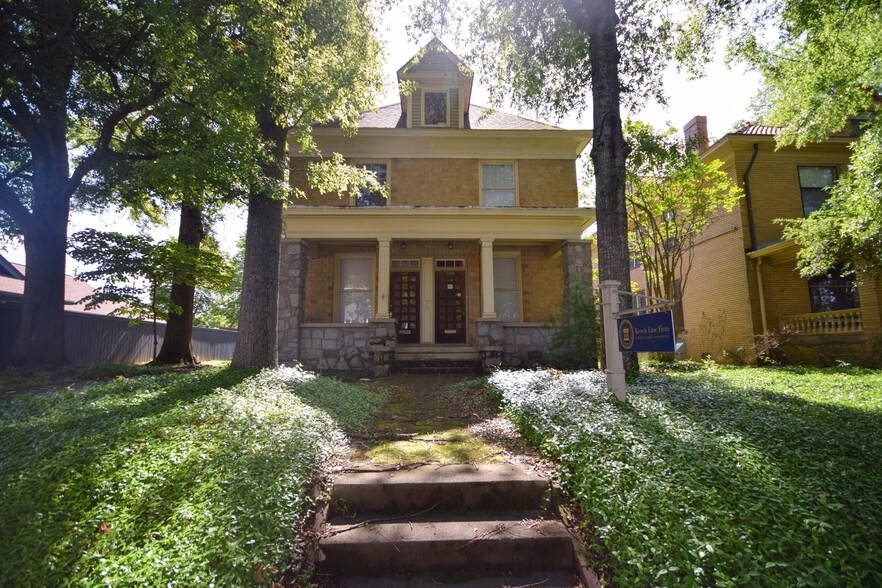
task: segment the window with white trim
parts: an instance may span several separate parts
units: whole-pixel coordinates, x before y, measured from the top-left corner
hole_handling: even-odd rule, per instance
[[[345,323],[367,323],[372,316],[373,278],[373,258],[347,258],[343,257],[339,262],[338,313],[338,322]]]
[[[425,91],[422,93],[423,99],[423,126],[449,126],[449,99],[447,91]]]
[[[481,169],[482,206],[511,207],[516,206],[515,173],[515,167],[513,163],[482,163]]]
[[[494,257],[493,262],[494,286],[494,307],[496,316],[507,322],[517,322],[519,317],[517,257]]]

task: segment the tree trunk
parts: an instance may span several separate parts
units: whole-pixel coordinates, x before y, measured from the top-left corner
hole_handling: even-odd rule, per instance
[[[233,369],[246,369],[250,367],[278,367],[278,344],[277,331],[279,268],[282,222],[283,200],[278,198],[267,189],[251,191],[249,196],[245,256],[237,338],[232,363]],[[282,165],[286,159],[287,129],[276,123],[270,111],[262,111],[256,114],[263,139],[272,151],[273,163],[264,170],[267,180],[282,183],[285,175]]]
[[[600,281],[615,280],[621,282],[620,290],[631,292],[627,228],[627,213],[625,196],[626,180],[626,160],[631,150],[624,140],[620,110],[620,86],[618,73],[619,53],[617,46],[616,29],[619,20],[616,14],[614,0],[582,0],[580,4],[573,0],[564,0],[566,13],[588,37],[592,82],[594,136],[590,155],[595,169],[598,265]],[[626,371],[633,374],[638,368],[636,354],[626,353],[624,357]],[[621,309],[633,307],[629,296],[619,304]]]
[[[55,366],[68,364],[65,343],[65,283],[66,243],[70,201],[66,193],[69,168],[65,138],[66,127],[62,118],[54,123],[48,119],[40,135],[40,149],[34,153],[34,195],[31,213],[19,225],[23,233],[26,258],[25,287],[22,302],[21,324],[17,340],[9,359],[9,364],[23,366]]]
[[[196,363],[192,349],[192,333],[194,314],[194,304],[195,288],[194,277],[185,264],[174,276],[170,294],[171,303],[180,308],[181,312],[170,312],[162,346],[153,363],[171,365]],[[197,252],[205,235],[202,219],[202,212],[200,208],[184,204],[181,208],[181,216],[178,240],[179,245],[191,247],[193,252]]]

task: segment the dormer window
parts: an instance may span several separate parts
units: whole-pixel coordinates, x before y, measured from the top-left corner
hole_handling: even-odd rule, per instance
[[[449,108],[448,93],[445,91],[428,91],[423,93],[423,97],[424,101],[423,106],[423,122],[424,126],[449,126]]]

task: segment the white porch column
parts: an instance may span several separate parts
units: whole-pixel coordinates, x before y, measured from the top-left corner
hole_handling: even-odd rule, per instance
[[[379,319],[386,319],[391,318],[390,313],[390,254],[391,238],[378,238],[378,271],[377,294],[377,307],[375,317]]]
[[[493,238],[480,238],[481,254],[481,270],[482,318],[495,318],[494,295],[493,254]]]

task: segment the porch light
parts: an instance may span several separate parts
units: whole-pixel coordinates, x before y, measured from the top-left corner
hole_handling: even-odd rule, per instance
[[[454,247],[454,245],[452,241],[449,241],[447,247],[448,245],[448,249],[453,249]]]
[[[400,245],[401,249],[405,249],[407,248],[407,244],[406,241],[402,241]]]

